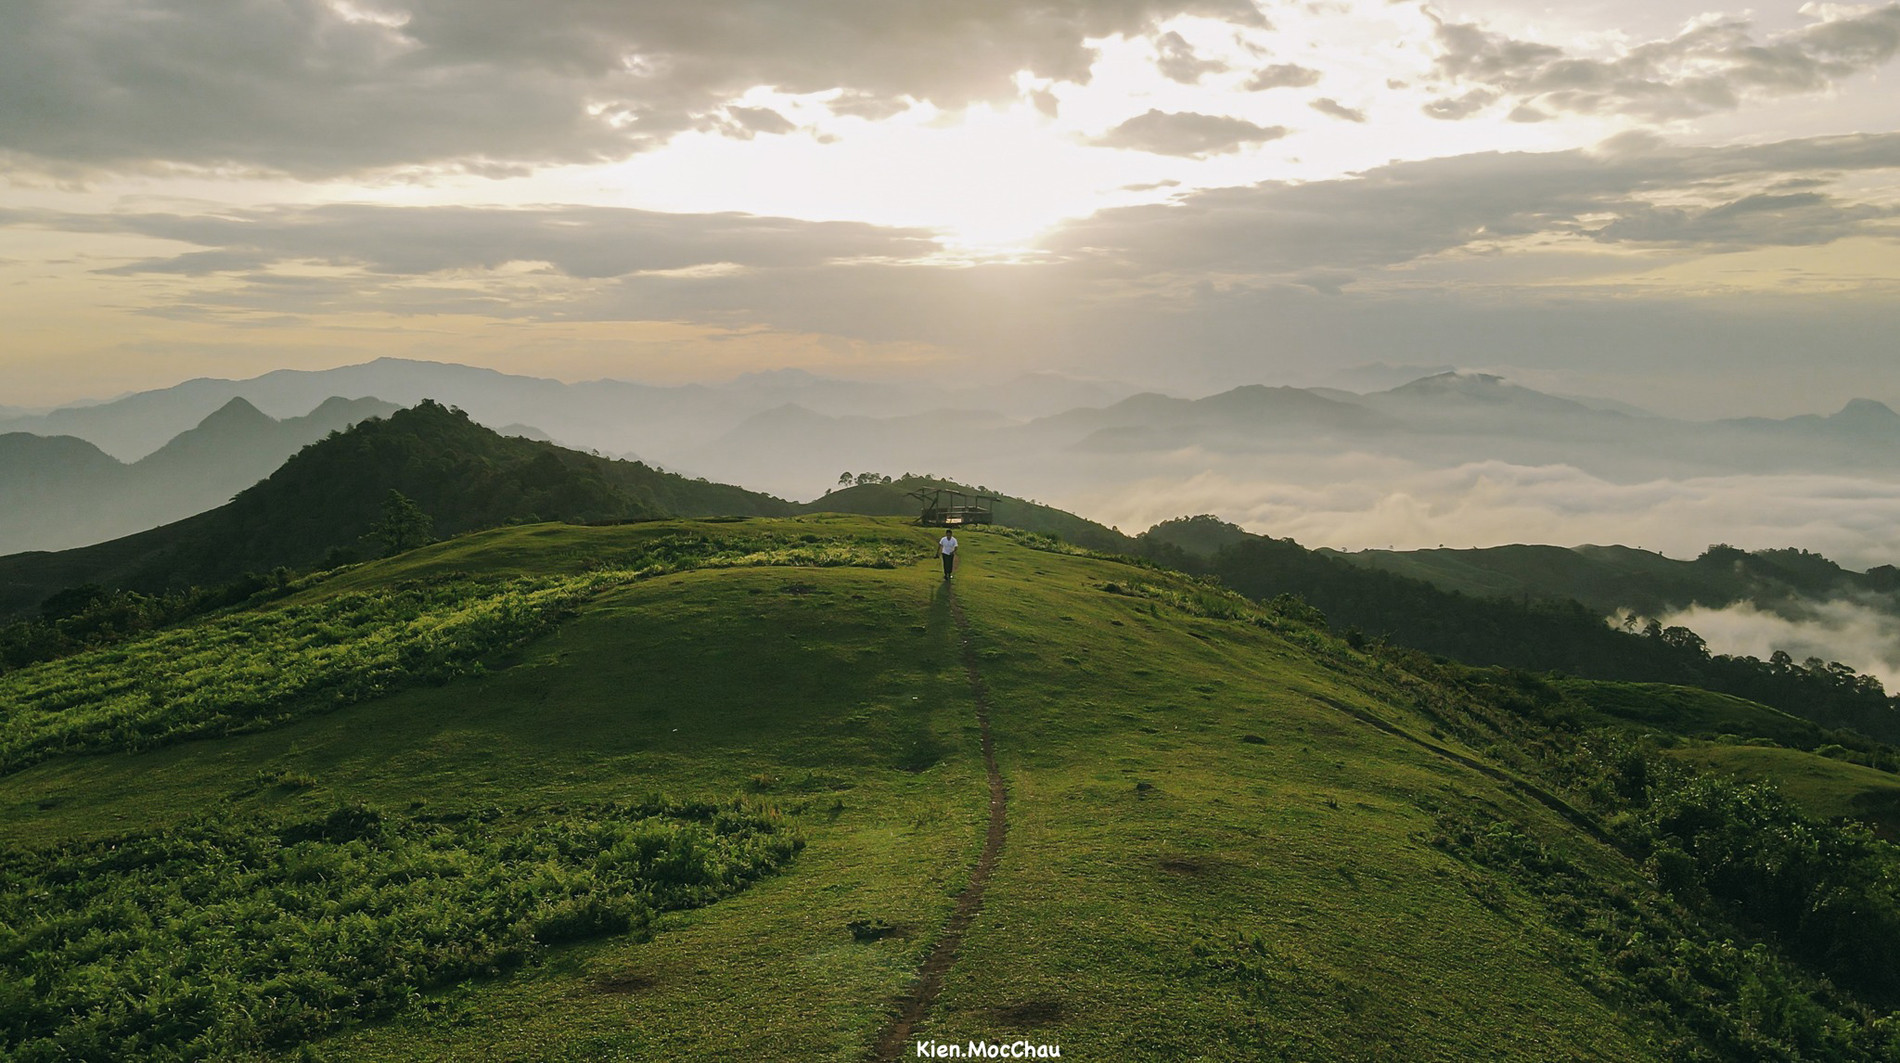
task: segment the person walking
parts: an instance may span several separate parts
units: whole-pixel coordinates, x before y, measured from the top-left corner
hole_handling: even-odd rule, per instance
[[[945,534],[939,541],[940,554],[943,566],[943,577],[946,581],[951,578],[955,562],[955,555],[959,545],[958,541],[950,530],[946,530]]]

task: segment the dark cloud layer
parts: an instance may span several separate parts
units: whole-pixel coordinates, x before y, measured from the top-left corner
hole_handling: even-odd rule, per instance
[[[1169,203],[1109,210],[1066,227],[1047,241],[1049,250],[1104,261],[1151,276],[1217,273],[1273,277],[1320,269],[1371,269],[1393,266],[1483,241],[1542,235],[1567,235],[1601,242],[1687,245],[1715,251],[1824,243],[1857,233],[1890,233],[1894,208],[1851,201],[1820,189],[1764,195],[1759,183],[1789,173],[1900,167],[1900,133],[1826,138],[1721,149],[1676,149],[1648,141],[1620,140],[1597,152],[1489,153],[1392,164],[1352,178],[1210,190]],[[1659,206],[1655,199],[1676,200],[1689,193],[1710,201],[1701,207]]]
[[[597,160],[624,156],[694,127],[752,85],[800,93],[844,89],[843,111],[873,115],[916,97],[948,106],[1015,95],[1013,76],[1025,68],[1047,77],[1086,81],[1092,56],[1083,38],[1147,31],[1156,21],[1182,12],[1262,24],[1249,0],[823,0],[794,4],[771,0],[539,0],[276,0],[8,0],[0,18],[0,150],[69,163],[116,166],[161,162],[259,167],[315,177],[377,167],[450,163],[473,166]],[[740,118],[737,129],[771,132]]]
[[[1900,169],[1900,133],[1717,148],[1682,148],[1631,135],[1590,151],[1531,154],[1489,153],[1387,165],[1352,178],[1194,191],[1164,204],[1119,208],[1063,225],[1028,262],[944,268],[929,232],[729,214],[673,215],[625,209],[338,206],[236,210],[213,215],[0,213],[0,225],[133,234],[185,242],[181,254],[118,266],[111,272],[163,279],[164,317],[245,321],[267,314],[469,314],[513,320],[661,320],[937,345],[977,358],[1099,361],[1104,371],[1151,372],[1158,351],[1186,374],[1233,381],[1237,366],[1377,358],[1651,369],[1656,364],[1782,366],[1824,348],[1833,366],[1889,365],[1900,303],[1867,296],[1682,297],[1501,282],[1492,289],[1426,285],[1438,255],[1505,253],[1521,242],[1684,249],[1695,254],[1821,244],[1851,236],[1900,237],[1893,206],[1849,194],[1855,172]]]
[[[514,209],[451,206],[407,207],[343,204],[312,207],[277,207],[207,215],[162,214],[70,215],[35,212],[0,212],[0,224],[27,225],[74,231],[121,232],[185,242],[210,249],[142,261],[103,271],[118,274],[159,273],[190,275],[253,270],[290,261],[354,267],[376,274],[425,274],[456,270],[493,270],[512,263],[544,263],[572,278],[598,278],[727,264],[750,268],[786,268],[865,258],[912,259],[938,249],[931,233],[846,222],[817,222],[736,214],[674,214],[617,208],[569,207]]]
[[[1289,130],[1280,126],[1264,127],[1243,119],[1190,112],[1168,112],[1153,109],[1127,120],[1093,141],[1098,145],[1174,156],[1197,157],[1235,152],[1247,146],[1268,142],[1286,136]]]
[[[1842,79],[1887,63],[1900,49],[1900,3],[1873,9],[1817,9],[1824,17],[1814,25],[1758,41],[1750,22],[1742,17],[1700,21],[1673,38],[1641,44],[1612,59],[1577,58],[1556,46],[1511,38],[1470,23],[1440,21],[1435,35],[1441,51],[1435,67],[1446,85],[1469,87],[1427,105],[1426,113],[1444,119],[1469,118],[1505,94],[1536,105],[1525,117],[1552,111],[1629,114],[1662,121],[1733,109],[1748,95],[1784,95],[1825,90]]]
[[[1018,278],[1034,273],[1146,284],[1218,276],[1336,291],[1357,271],[1386,269],[1462,248],[1524,238],[1563,238],[1605,244],[1682,247],[1711,252],[1822,244],[1856,235],[1900,237],[1899,210],[1883,201],[1855,199],[1835,186],[1843,173],[1900,169],[1900,132],[1715,148],[1676,148],[1639,135],[1618,138],[1592,151],[1478,154],[1390,164],[1353,177],[1202,190],[1162,203],[1113,209],[1067,223],[1043,240],[1044,266],[1006,268]],[[202,214],[0,211],[0,225],[133,234],[193,245],[181,254],[114,267],[110,272],[186,275],[255,271],[284,263],[316,263],[396,276],[497,269],[512,263],[542,263],[568,278],[595,279],[718,266],[760,271],[837,270],[846,262],[927,278],[967,272],[922,264],[941,250],[932,232],[737,214],[676,214],[606,207],[412,207],[336,204],[245,209]],[[1149,112],[1160,119],[1153,134],[1128,131],[1127,139],[1180,137],[1148,149],[1215,150],[1238,141],[1281,135],[1235,119]],[[716,287],[737,282],[728,275],[690,280]]]
[[[1200,57],[1188,42],[1178,33],[1168,32],[1157,41],[1157,68],[1167,78],[1185,84],[1194,84],[1207,74],[1222,72],[1229,68],[1224,62]]]
[[[1320,97],[1309,102],[1309,106],[1321,113],[1338,119],[1355,123],[1363,123],[1367,121],[1367,116],[1364,111],[1346,106],[1333,99],[1326,97]]]
[[[1291,63],[1269,65],[1256,70],[1246,86],[1249,90],[1260,91],[1283,87],[1306,87],[1317,83],[1322,76],[1319,70]]]

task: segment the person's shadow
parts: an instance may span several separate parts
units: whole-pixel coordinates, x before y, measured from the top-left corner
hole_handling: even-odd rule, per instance
[[[933,595],[927,622],[927,633],[934,638],[941,638],[954,631],[954,616],[952,610],[954,590],[952,581],[944,580],[939,582]]]

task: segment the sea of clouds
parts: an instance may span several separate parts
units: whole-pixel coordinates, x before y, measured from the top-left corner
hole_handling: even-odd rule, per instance
[[[1289,463],[1206,456],[1200,467],[1116,484],[1100,483],[1055,501],[1132,532],[1173,517],[1210,512],[1257,533],[1292,538],[1309,547],[1405,549],[1533,544],[1619,544],[1656,551],[1672,557],[1691,559],[1716,542],[1751,550],[1794,546],[1820,553],[1853,570],[1900,562],[1900,485],[1866,478],[1834,475],[1736,475],[1617,483],[1565,465],[1526,466],[1490,461],[1442,469],[1416,469],[1392,457],[1341,455]]]
[[[1848,664],[1860,672],[1876,676],[1890,693],[1900,693],[1900,618],[1858,602],[1842,599],[1809,604],[1797,619],[1741,602],[1721,609],[1695,606],[1657,618],[1665,625],[1682,625],[1703,636],[1712,652],[1766,658],[1777,650],[1789,653],[1798,663],[1812,657]]]
[[[1620,544],[1688,560],[1718,541],[1749,550],[1797,547],[1820,553],[1853,570],[1900,562],[1900,485],[1868,478],[1832,475],[1743,475],[1613,482],[1568,466],[1525,466],[1483,461],[1445,469],[1421,469],[1390,457],[1354,454],[1253,462],[1209,454],[1181,455],[1182,469],[1119,484],[1102,483],[1051,501],[1133,533],[1173,517],[1210,512],[1256,533],[1292,538],[1309,547],[1406,549],[1534,544]],[[1698,605],[1658,619],[1701,633],[1713,652],[1766,657],[1781,649],[1799,661],[1814,655],[1877,676],[1890,691],[1900,690],[1900,618],[1882,604],[1842,599],[1771,612],[1744,603],[1717,609]]]

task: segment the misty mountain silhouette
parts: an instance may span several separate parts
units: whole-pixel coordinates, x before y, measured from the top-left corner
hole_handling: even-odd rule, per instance
[[[302,417],[274,420],[243,399],[232,399],[198,424],[139,461],[125,465],[85,440],[16,433],[0,436],[0,488],[11,503],[0,512],[0,551],[59,549],[98,542],[165,524],[216,506],[266,476],[302,446],[366,418],[389,413],[398,408],[376,399],[347,399],[331,397]]]
[[[725,384],[664,386],[609,380],[569,383],[457,364],[381,357],[368,363],[317,371],[279,370],[246,380],[198,379],[101,403],[74,406],[45,413],[0,416],[0,430],[83,437],[121,460],[136,460],[196,424],[234,398],[241,397],[275,417],[310,408],[331,395],[373,395],[405,407],[431,397],[467,410],[474,419],[489,426],[528,424],[569,445],[617,453],[651,453],[670,467],[684,451],[713,441],[754,414],[791,402],[825,415],[903,416],[945,406],[983,406],[1017,417],[1112,401],[1137,390],[1130,386],[1045,373],[1025,374],[1001,388],[938,388],[839,379],[797,369],[749,373]]]
[[[792,511],[790,503],[736,487],[691,480],[637,463],[607,459],[517,437],[505,437],[474,422],[464,412],[428,402],[368,421],[304,447],[267,478],[215,509],[148,531],[79,549],[0,556],[0,615],[31,610],[56,590],[91,583],[149,591],[217,583],[280,566],[300,568],[357,557],[389,491],[398,490],[422,506],[440,536],[511,522],[613,520],[668,516],[781,515]],[[213,428],[257,424],[243,409],[232,409]]]

